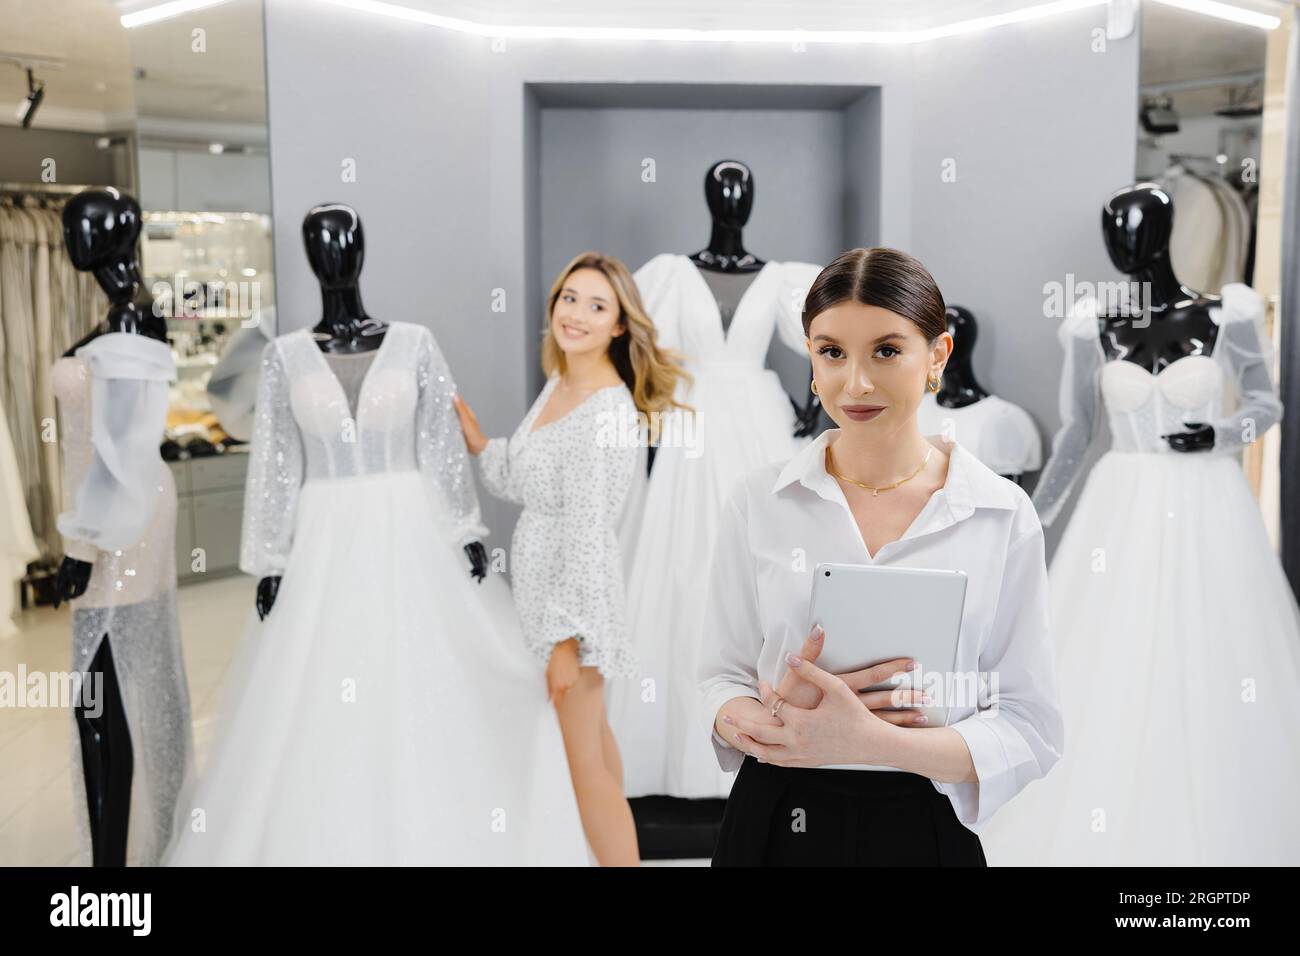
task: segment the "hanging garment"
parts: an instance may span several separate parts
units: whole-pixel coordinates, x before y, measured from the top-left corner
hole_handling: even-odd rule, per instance
[[[547,699],[543,667],[526,652],[509,589],[496,573],[474,582],[462,547],[486,534],[452,397],[455,382],[430,331],[418,325],[392,322],[377,350],[353,355],[325,355],[307,329],[276,338],[264,349],[245,502],[240,568],[257,577],[282,576],[273,608],[263,622],[251,611],[247,635],[227,678],[215,740],[202,775],[180,806],[204,810],[205,829],[183,826],[166,860],[176,865],[431,864],[585,864],[588,858],[558,721]]]
[[[27,564],[36,559],[38,553],[32,532],[5,414],[0,407],[0,589],[0,638],[11,636],[17,630],[13,620],[17,582],[24,577]]]
[[[4,357],[6,391],[4,401],[24,492],[34,534],[43,553],[53,553],[49,547],[55,532],[47,522],[40,472],[41,450],[37,423],[35,322],[36,318],[33,291],[33,269],[36,238],[32,221],[23,210],[7,207],[0,211],[0,293],[3,297]]]
[[[262,353],[276,326],[274,306],[261,309],[257,324],[237,329],[232,333],[208,379],[207,394],[210,406],[225,433],[236,440],[246,442],[252,437],[255,401],[260,371]]]
[[[106,333],[54,364],[50,380],[59,404],[66,493],[72,510],[60,515],[68,556],[94,564],[85,594],[71,602],[73,625],[72,671],[86,675],[103,639],[109,640],[134,752],[127,863],[155,866],[170,837],[176,800],[191,760],[190,708],[175,599],[176,578],[174,545],[177,505],[173,475],[159,455],[167,402],[166,382],[176,374],[168,345],[133,333]],[[70,719],[73,785],[83,864],[92,860],[80,741],[74,716]]]
[[[487,491],[524,507],[511,539],[512,583],[527,646],[545,665],[556,643],[578,636],[581,666],[598,668],[605,678],[635,675],[637,667],[627,637],[623,556],[616,531],[632,485],[642,477],[636,472],[640,446],[635,405],[624,383],[597,390],[561,418],[533,430],[533,425],[561,378],[554,372],[510,439],[492,438],[478,458],[480,473]]]
[[[941,434],[950,440],[956,440],[973,452],[980,461],[999,475],[1009,476],[1038,470],[1041,466],[1041,442],[1037,428],[1025,410],[995,395],[989,395],[967,406],[952,408],[940,405],[932,393],[926,392],[918,409],[918,425],[923,435]]]
[[[1252,223],[1250,212],[1240,194],[1225,180],[1216,176],[1202,176],[1176,164],[1166,171],[1161,182],[1173,201],[1174,219],[1169,251],[1170,261],[1179,280],[1191,288],[1206,294],[1219,294],[1225,285],[1243,282],[1249,255]]]
[[[609,690],[610,725],[623,753],[627,796],[662,795],[691,798],[727,796],[734,774],[721,772],[708,741],[698,733],[699,710],[696,666],[707,594],[704,587],[722,502],[733,484],[749,471],[770,462],[789,459],[806,440],[794,439],[795,415],[779,377],[763,366],[774,330],[782,342],[798,354],[807,356],[801,318],[804,296],[822,268],[813,264],[769,262],[752,278],[724,335],[717,303],[699,269],[686,255],[662,254],[645,263],[634,278],[661,345],[680,350],[694,383],[683,383],[677,399],[693,407],[694,415],[677,409],[667,416],[645,495],[644,511],[628,580],[628,619],[632,632],[632,649],[642,666],[636,680],[613,683]]]
[[[1061,391],[1062,424],[1034,498],[1044,524],[1055,519],[1079,473],[1099,409],[1107,413],[1114,443],[1091,471],[1051,565],[1052,616],[1066,733],[1065,753],[1058,766],[997,813],[982,836],[990,864],[1138,865],[1174,866],[1295,865],[1300,862],[1300,819],[1293,808],[1300,775],[1300,616],[1239,462],[1242,448],[1280,418],[1281,408],[1271,382],[1269,353],[1258,330],[1263,300],[1247,286],[1228,285],[1212,314],[1219,328],[1208,354],[1184,356],[1154,375],[1136,363],[1105,359],[1093,308],[1084,306],[1063,323],[1060,336],[1066,355]],[[1161,437],[1189,421],[1213,423],[1217,443],[1211,451],[1178,453]]]
[[[1241,283],[1245,274],[1246,259],[1249,251],[1250,227],[1250,215],[1242,196],[1227,180],[1216,177],[1208,177],[1222,212],[1224,227],[1224,259],[1222,269],[1218,277],[1218,287],[1212,291],[1216,294],[1225,286],[1231,283]]]
[[[1173,226],[1169,246],[1170,262],[1180,281],[1192,289],[1215,295],[1226,253],[1226,227],[1222,208],[1213,188],[1207,180],[1190,172],[1179,164],[1166,171],[1161,182],[1173,202]]]
[[[32,280],[34,372],[34,424],[41,439],[37,471],[40,489],[39,503],[42,513],[39,524],[45,531],[47,554],[59,554],[62,544],[54,529],[62,503],[59,479],[59,456],[54,427],[56,416],[55,400],[50,381],[50,371],[54,362],[51,281],[52,244],[62,249],[61,231],[51,234],[45,209],[34,208],[23,211],[31,222],[35,241],[32,250],[33,265]]]

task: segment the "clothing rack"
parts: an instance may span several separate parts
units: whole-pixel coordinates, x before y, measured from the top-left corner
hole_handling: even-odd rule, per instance
[[[97,188],[105,188],[86,185],[69,185],[54,183],[0,181],[0,196],[7,196],[15,198],[54,199],[63,200],[88,189]]]
[[[54,183],[0,181],[0,192],[9,193],[23,193],[32,194],[36,193],[72,195],[90,188],[106,188],[102,186],[98,187],[83,184],[73,185]]]
[[[29,572],[23,598],[26,603],[35,586],[47,597],[49,579],[43,570],[56,564],[63,551],[55,520],[62,507],[59,463],[56,446],[39,440],[44,422],[57,416],[48,379],[50,361],[84,336],[106,311],[108,302],[92,275],[74,268],[64,247],[61,208],[69,198],[93,186],[57,183],[0,181],[0,257],[5,269],[6,296],[3,326],[4,352],[0,376],[6,400],[4,409],[17,461],[21,486],[5,493],[23,498],[38,552]],[[12,586],[12,581],[0,581],[0,586]]]

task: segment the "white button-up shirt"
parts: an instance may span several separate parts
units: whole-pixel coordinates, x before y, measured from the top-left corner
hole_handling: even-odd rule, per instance
[[[717,532],[699,668],[704,714],[720,765],[729,772],[738,768],[744,757],[712,730],[719,708],[739,696],[756,697],[760,677],[776,687],[785,671],[785,654],[799,652],[808,631],[813,572],[819,562],[965,571],[968,580],[958,644],[955,673],[988,675],[993,699],[953,701],[947,725],[962,735],[970,751],[979,783],[933,783],[950,799],[961,823],[974,830],[1028,783],[1044,775],[1061,756],[1064,735],[1049,634],[1048,585],[1042,528],[1028,496],[1017,484],[994,473],[961,445],[933,435],[926,440],[951,456],[944,486],[935,492],[904,534],[871,556],[839,483],[825,471],[825,449],[840,433],[829,428],[787,462],[757,468],[734,486],[725,503]],[[927,728],[908,728],[909,732],[933,732]]]

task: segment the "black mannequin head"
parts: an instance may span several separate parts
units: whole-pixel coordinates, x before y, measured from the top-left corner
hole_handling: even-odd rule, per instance
[[[364,259],[364,236],[361,221],[355,210],[343,204],[325,204],[312,208],[305,217],[301,228],[310,266],[324,289],[356,287]]]
[[[62,215],[64,240],[70,261],[79,271],[91,271],[111,303],[106,320],[108,331],[142,335],[166,342],[166,317],[150,308],[148,301],[139,302],[141,280],[137,255],[137,243],[142,227],[141,209],[134,198],[112,187],[81,191],[66,202]],[[100,334],[103,329],[95,329],[90,337]],[[90,338],[75,344],[70,352]]]
[[[967,308],[957,305],[947,305],[945,312],[949,332],[953,337],[957,347],[956,354],[961,356],[968,362],[978,336],[978,324],[973,314]]]
[[[140,281],[136,248],[142,225],[141,209],[134,198],[111,187],[82,191],[67,201],[62,214],[64,239],[69,258],[75,268],[81,271],[92,271],[112,303],[118,305],[133,301],[139,291]]]
[[[1149,268],[1158,260],[1167,257],[1173,222],[1173,202],[1161,186],[1153,183],[1139,183],[1114,193],[1104,204],[1102,212],[1102,229],[1107,251],[1114,265],[1124,273],[1132,275]]]
[[[954,341],[953,351],[945,368],[940,389],[936,397],[938,404],[951,408],[962,407],[987,397],[989,393],[980,385],[973,371],[972,356],[978,337],[978,323],[971,310],[959,305],[946,305],[945,312],[947,328]]]
[[[706,174],[704,184],[706,201],[714,222],[733,229],[739,229],[747,223],[752,207],[754,195],[754,182],[752,172],[744,163],[732,160],[723,160],[713,164]]]
[[[712,221],[711,233],[708,246],[690,257],[698,267],[713,271],[742,273],[755,271],[763,265],[762,260],[745,250],[742,235],[743,228],[749,217],[754,197],[754,178],[748,166],[736,160],[725,160],[714,163],[707,171],[704,182],[705,195]]]
[[[359,291],[359,278],[364,260],[364,235],[360,218],[355,210],[345,204],[331,203],[312,207],[303,220],[302,233],[309,263],[320,284],[322,293],[322,319],[314,328],[319,343],[325,351],[365,351],[378,347],[387,326],[367,315]]]

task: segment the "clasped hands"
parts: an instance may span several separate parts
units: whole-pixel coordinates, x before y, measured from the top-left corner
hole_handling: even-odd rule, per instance
[[[815,625],[798,655],[787,655],[788,669],[776,690],[764,680],[759,683],[760,700],[736,698],[721,707],[715,729],[735,748],[764,762],[787,767],[816,767],[831,764],[864,764],[889,765],[894,742],[905,727],[926,727],[926,717],[915,706],[929,702],[924,692],[918,689],[864,690],[916,668],[915,662],[904,657],[852,672],[835,675],[815,666],[824,644],[824,630]],[[900,711],[884,709],[904,706]]]

